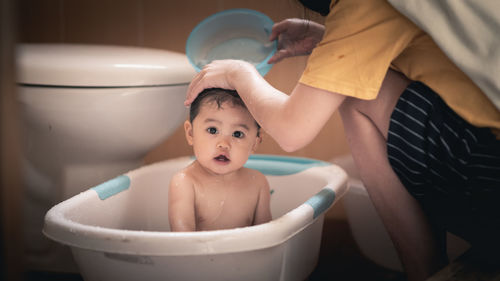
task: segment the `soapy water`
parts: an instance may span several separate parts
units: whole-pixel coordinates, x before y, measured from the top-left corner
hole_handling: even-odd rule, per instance
[[[196,65],[200,68],[214,60],[229,59],[235,59],[244,60],[256,66],[262,62],[273,50],[273,42],[268,42],[264,43],[253,38],[245,37],[235,38],[224,41],[208,50],[205,56],[196,60]]]

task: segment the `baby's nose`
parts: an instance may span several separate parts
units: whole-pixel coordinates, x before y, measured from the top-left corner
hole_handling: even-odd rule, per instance
[[[217,144],[217,148],[222,149],[229,149],[230,147],[230,143],[226,137],[222,137],[218,142]]]

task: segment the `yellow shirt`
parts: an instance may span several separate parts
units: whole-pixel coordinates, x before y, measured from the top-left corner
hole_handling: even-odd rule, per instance
[[[493,104],[471,80],[448,59],[429,36],[391,6],[384,0],[341,0],[331,6],[331,11],[325,21],[326,30],[322,40],[311,54],[300,82],[310,86],[345,95],[368,100],[376,98],[386,72],[389,67],[406,75],[409,79],[423,82],[432,89],[459,115],[474,126],[492,128],[496,135],[500,137],[500,113]]]

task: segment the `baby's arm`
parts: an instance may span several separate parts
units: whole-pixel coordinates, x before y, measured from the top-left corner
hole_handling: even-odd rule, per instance
[[[265,223],[271,221],[272,218],[270,208],[270,189],[269,184],[265,176],[259,173],[260,177],[259,184],[260,182],[259,198],[258,200],[254,218],[254,225]]]
[[[195,206],[195,196],[193,184],[188,178],[185,173],[181,172],[174,175],[171,180],[169,189],[168,210],[169,216],[168,214],[171,231],[196,231]]]

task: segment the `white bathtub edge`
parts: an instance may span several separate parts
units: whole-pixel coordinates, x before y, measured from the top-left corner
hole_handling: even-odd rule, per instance
[[[82,224],[66,219],[64,213],[70,204],[65,201],[53,207],[46,215],[43,233],[51,239],[66,245],[83,249],[124,254],[160,256],[180,256],[221,253],[232,253],[273,247],[284,243],[297,233],[315,221],[346,193],[347,189],[347,174],[336,165],[317,167],[309,169],[311,173],[319,173],[328,178],[328,183],[321,191],[328,189],[334,191],[334,199],[327,207],[318,211],[312,204],[305,203],[282,216],[268,223],[255,226],[225,230],[192,232],[169,232],[141,231],[106,228]],[[89,196],[100,201],[96,190],[88,190],[70,199],[71,200],[87,200]],[[169,247],[165,246],[165,241],[169,241]],[[192,243],[185,243],[188,237]]]

